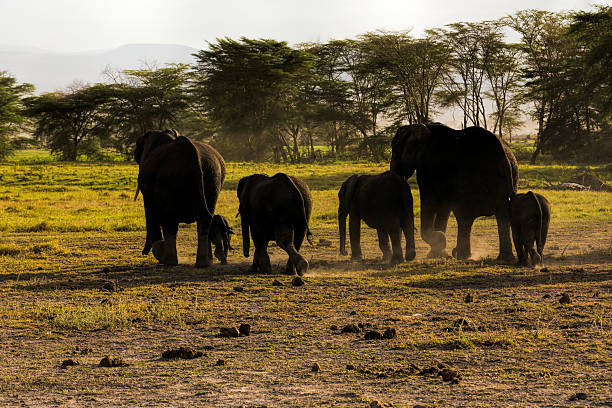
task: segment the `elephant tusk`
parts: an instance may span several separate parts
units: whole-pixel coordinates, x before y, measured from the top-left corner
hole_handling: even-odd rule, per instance
[[[137,183],[136,193],[135,191],[134,201],[136,201],[139,193],[140,191],[139,185]]]

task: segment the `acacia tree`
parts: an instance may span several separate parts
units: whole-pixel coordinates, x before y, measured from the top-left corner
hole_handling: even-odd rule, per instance
[[[10,134],[16,132],[23,123],[25,119],[22,112],[22,98],[34,90],[33,85],[26,83],[22,84],[18,84],[15,78],[11,76],[6,72],[0,70],[0,160],[4,159],[12,152],[12,147],[9,138]]]
[[[111,96],[107,87],[103,85],[88,86],[76,85],[66,92],[54,92],[24,99],[27,114],[34,119],[36,127],[34,135],[41,140],[46,142],[53,153],[59,154],[62,160],[75,161],[78,155],[83,152],[83,147],[90,143],[95,143],[97,139],[107,134],[105,125],[104,106],[109,100]]]
[[[362,38],[371,46],[374,57],[387,74],[387,77],[396,97],[398,108],[398,119],[410,123],[430,123],[433,110],[433,99],[435,90],[439,87],[444,74],[448,72],[449,52],[447,48],[431,35],[421,39],[415,39],[410,37],[407,32],[392,33],[378,32],[366,34]]]
[[[189,66],[185,64],[170,64],[162,68],[150,67],[137,70],[126,70],[118,73],[108,69],[104,72],[112,82],[107,88],[112,100],[105,107],[105,125],[112,130],[112,145],[119,151],[130,157],[137,138],[149,130],[154,129],[176,128],[182,131],[188,130],[198,130],[195,126],[189,126],[192,116],[189,109],[190,105],[190,96],[187,87],[190,79]]]
[[[449,61],[451,68],[444,77],[443,88],[438,94],[442,107],[449,107],[456,106],[463,112],[462,126],[466,128],[470,124],[487,128],[487,114],[485,105],[486,73],[495,56],[495,52],[499,49],[503,36],[498,26],[490,22],[472,23],[459,22],[447,25],[448,29],[439,29],[428,32],[442,41],[451,52],[451,57]]]
[[[521,35],[520,47],[524,55],[525,63],[523,74],[525,81],[525,96],[534,104],[532,114],[538,125],[535,148],[530,161],[533,164],[538,156],[547,146],[551,146],[554,133],[548,124],[554,116],[559,116],[563,104],[559,92],[566,72],[564,68],[566,61],[576,51],[567,34],[567,15],[538,10],[523,10],[507,18],[505,23]]]
[[[361,142],[358,147],[361,151],[367,151],[372,158],[377,161],[382,160],[389,136],[389,129],[394,126],[386,122],[392,109],[394,100],[386,73],[382,71],[372,52],[373,46],[365,39],[359,40],[334,40],[322,46],[326,49],[324,53],[335,60],[329,62],[337,72],[337,81],[341,81],[342,85],[336,87],[335,92],[328,94],[334,98],[330,102],[337,104],[337,108],[342,114],[343,120],[353,128],[361,137]]]
[[[295,93],[299,83],[310,74],[311,55],[305,52],[293,49],[284,42],[248,39],[243,37],[238,41],[226,38],[209,45],[208,49],[199,51],[195,56],[197,61],[195,65],[196,79],[192,88],[194,96],[199,103],[202,113],[209,117],[215,126],[216,141],[224,152],[245,159],[263,160],[272,147],[282,145],[278,138],[278,128],[286,117],[284,108]]]

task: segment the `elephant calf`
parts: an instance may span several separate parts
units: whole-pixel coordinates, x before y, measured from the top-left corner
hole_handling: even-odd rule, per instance
[[[311,242],[311,236],[308,225],[312,207],[312,201],[310,192],[306,184],[299,179],[282,173],[270,177],[264,174],[255,174],[241,179],[238,184],[237,193],[239,200],[239,211],[241,218],[244,257],[249,257],[250,242],[249,231],[252,236],[255,247],[252,269],[253,272],[271,273],[271,267],[270,261],[267,251],[268,242],[273,240],[290,256],[287,265],[287,272],[292,273],[296,272],[301,275],[308,270],[308,263],[298,252],[305,236]]]
[[[233,249],[231,246],[231,235],[234,233],[226,217],[216,214],[215,214],[212,219],[209,235],[210,241],[215,248],[214,255],[223,265],[227,264],[227,255],[229,250]]]
[[[342,255],[348,255],[345,248],[346,234],[346,218],[349,214],[349,229],[352,258],[361,258],[360,233],[362,219],[368,226],[377,230],[380,249],[383,253],[383,260],[395,263],[402,262],[403,258],[401,243],[401,236],[402,230],[406,240],[406,250],[405,259],[409,261],[415,258],[414,226],[413,203],[410,187],[401,177],[390,171],[377,175],[352,175],[343,183],[338,194],[339,199],[338,216],[340,240],[340,251]],[[392,252],[389,247],[389,236],[391,240]]]
[[[543,262],[543,251],[547,236],[550,218],[550,205],[546,198],[539,194],[530,191],[523,194],[516,194],[511,200],[511,226],[513,239],[518,258],[518,264],[524,266],[529,266],[528,257],[530,257],[533,265]],[[534,241],[536,244],[536,250],[533,249]]]

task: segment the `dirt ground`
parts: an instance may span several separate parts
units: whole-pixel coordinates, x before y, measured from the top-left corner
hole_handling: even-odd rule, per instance
[[[356,263],[338,255],[337,233],[331,228],[315,228],[315,247],[306,245],[302,251],[312,264],[302,286],[291,286],[292,277],[279,273],[286,257],[274,246],[270,252],[277,273],[270,275],[248,274],[249,261],[233,250],[228,265],[201,270],[192,267],[195,257],[195,228],[183,228],[179,234],[181,267],[156,266],[152,257],[140,256],[143,232],[104,233],[8,234],[8,238],[22,246],[53,239],[60,249],[45,255],[1,258],[0,291],[0,406],[177,406],[275,407],[280,406],[369,406],[374,401],[393,407],[501,406],[546,407],[612,406],[612,223],[552,225],[545,255],[545,269],[496,264],[497,236],[493,219],[476,221],[473,235],[474,259],[463,263],[450,259],[427,260],[425,244],[417,238],[417,260],[396,266],[382,265],[374,231],[363,227],[364,261]],[[194,359],[163,359],[162,352],[182,345],[204,353]],[[218,336],[221,327],[237,327],[245,322],[251,326],[250,336],[230,338]],[[365,331],[382,331],[393,327],[398,335],[393,339],[365,340]],[[120,357],[127,365],[116,367],[99,367],[100,360],[107,355]],[[351,322],[359,328],[359,333],[341,333]],[[438,374],[444,368],[454,373],[447,382]],[[61,368],[63,360],[74,359],[80,364]],[[453,225],[449,227],[449,245],[455,241]],[[559,303],[565,293],[570,303]]]

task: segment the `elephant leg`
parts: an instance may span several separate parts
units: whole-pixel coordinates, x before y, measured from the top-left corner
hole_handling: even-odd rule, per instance
[[[349,219],[349,232],[351,248],[351,259],[361,259],[362,255],[360,241],[360,235],[361,219],[357,216],[353,214],[350,214]]]
[[[176,245],[176,238],[178,230],[178,224],[167,224],[163,226],[164,238],[165,239],[156,241],[152,245],[153,256],[163,265],[172,265],[170,266],[178,265],[178,259]]]
[[[377,230],[379,245],[379,247],[383,254],[382,258],[383,262],[391,262],[392,255],[389,243],[389,235],[386,230],[381,229],[383,228],[378,228]]]
[[[540,255],[535,249],[533,243],[531,243],[528,248],[528,250],[531,260],[532,265],[536,265],[541,263],[542,259]]]
[[[211,221],[212,221],[211,217],[208,217],[197,221],[198,241],[197,251],[196,258],[196,262],[195,266],[199,268],[211,266],[212,262],[211,250],[209,236]]]
[[[424,241],[430,245],[431,249],[427,256],[428,258],[443,257],[447,256],[445,251],[446,245],[446,238],[444,232],[438,231],[434,231],[433,228],[434,220],[436,216],[435,204],[428,200],[423,198],[421,202],[421,236]]]
[[[266,274],[270,274],[272,272],[270,259],[267,250],[268,245],[269,241],[265,239],[254,239],[255,250],[253,262],[252,271]]]
[[[287,272],[291,273],[295,270],[299,275],[301,275],[308,270],[308,262],[299,254],[294,245],[294,232],[292,227],[288,226],[280,226],[275,229],[275,238],[278,246],[287,252],[289,257],[287,265]]]
[[[145,212],[146,230],[146,234],[145,245],[142,251],[142,255],[148,255],[152,248],[154,242],[162,240],[162,235],[161,226],[159,222],[155,216],[150,204],[147,199],[144,206]]]
[[[391,229],[389,233],[393,254],[391,259],[391,263],[394,264],[401,263],[403,260],[403,254],[401,244],[401,230],[398,226]]]
[[[446,233],[447,226],[451,211],[450,208],[444,207],[439,207],[435,214],[434,225],[434,231],[440,231]]]
[[[471,254],[471,245],[470,241],[471,237],[471,231],[474,220],[474,218],[468,217],[463,217],[459,216],[457,219],[458,226],[457,247],[453,251],[453,255],[458,259],[466,259],[470,258]]]
[[[517,265],[522,266],[527,266],[527,255],[524,249],[524,247],[520,238],[521,231],[519,226],[517,224],[512,230],[512,236],[518,259]]]
[[[404,215],[401,219],[401,228],[403,232],[406,242],[406,251],[405,260],[409,261],[413,260],[416,256],[414,236],[414,223],[413,217],[408,215]]]
[[[512,249],[511,232],[511,228],[509,215],[507,215],[505,210],[503,211],[499,211],[496,214],[497,225],[498,229],[499,245],[499,254],[497,259],[501,261],[509,262],[513,262],[515,259]]]

